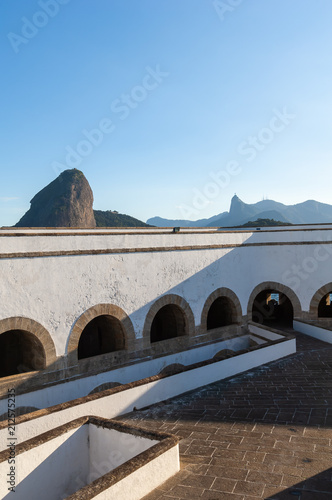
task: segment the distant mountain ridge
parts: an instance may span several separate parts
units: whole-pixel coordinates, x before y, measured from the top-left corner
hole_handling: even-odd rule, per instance
[[[82,172],[76,169],[70,169],[64,171],[53,181],[34,196],[31,201],[31,207],[15,226],[18,227],[78,227],[83,228],[104,227],[172,227],[176,226],[187,227],[236,227],[260,219],[265,221],[270,220],[280,223],[304,224],[321,223],[332,223],[332,205],[322,203],[312,200],[308,200],[302,203],[291,205],[287,205],[271,200],[263,200],[253,204],[246,204],[238,196],[234,195],[231,201],[230,210],[211,217],[194,221],[186,220],[164,219],[160,217],[149,218],[145,223],[133,217],[110,210],[105,211],[93,210],[93,194],[90,185]]]
[[[147,220],[147,224],[150,224],[157,227],[172,227],[176,226],[185,227],[203,227],[208,225],[215,220],[217,220],[223,216],[223,213],[217,215],[207,219],[202,219],[195,221],[186,220],[178,219],[166,219],[159,217],[154,217]],[[224,212],[225,216],[229,213],[228,212]]]
[[[97,227],[150,227],[149,225],[131,216],[125,214],[121,214],[115,211],[109,211],[94,210],[94,214]]]
[[[250,221],[261,219],[272,219],[286,223],[299,224],[326,223],[332,223],[332,205],[322,203],[312,200],[308,200],[302,203],[291,205],[287,205],[271,200],[263,200],[253,204],[246,204],[235,194],[232,199],[229,212],[225,212],[207,219],[201,219],[196,221],[180,220],[172,220],[155,217],[147,220],[147,223],[162,227],[182,226],[183,227],[232,227],[242,225]]]

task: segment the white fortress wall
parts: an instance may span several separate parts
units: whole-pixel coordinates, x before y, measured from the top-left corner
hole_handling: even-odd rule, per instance
[[[7,388],[16,386],[19,399],[16,406],[41,408],[86,395],[99,385],[116,382],[126,383],[156,374],[167,365],[179,363],[187,365],[205,357],[203,344],[215,346],[206,348],[213,358],[218,343],[230,338],[238,338],[245,333],[252,314],[254,300],[262,290],[276,290],[286,295],[293,307],[293,319],[305,321],[316,316],[319,300],[332,290],[332,225],[323,225],[272,230],[221,231],[217,229],[181,229],[177,234],[166,228],[142,230],[114,229],[76,230],[40,229],[0,229],[0,334],[17,331],[23,338],[26,332],[38,337],[45,352],[45,366],[41,368],[37,366],[13,375],[1,374],[0,416],[5,413]],[[85,325],[97,315],[114,315],[123,322],[127,342],[125,346],[103,354],[78,357],[78,342]],[[178,304],[183,313],[187,333],[162,341],[152,341],[150,334],[152,321],[158,311],[165,303]],[[207,328],[207,313],[218,293],[230,297],[236,309],[235,321],[222,328]],[[32,355],[40,356],[37,350]]]
[[[0,313],[0,319],[15,316],[25,316],[41,323],[49,332],[53,338],[58,356],[65,354],[67,341],[72,327],[79,316],[92,305],[103,303],[112,303],[122,308],[131,317],[137,337],[141,337],[146,314],[151,304],[162,295],[169,293],[178,294],[188,302],[195,316],[195,323],[199,325],[201,312],[208,295],[220,286],[230,288],[240,299],[242,310],[245,315],[250,294],[255,287],[264,281],[274,281],[291,287],[297,295],[304,311],[308,311],[311,298],[317,289],[325,284],[330,273],[330,256],[322,246],[327,241],[332,241],[332,229],[308,231],[258,231],[254,232],[161,234],[129,234],[86,236],[2,236],[0,240],[1,254],[38,252],[74,252],[72,256],[36,256],[29,258],[0,258],[0,293],[3,298]],[[97,251],[120,249],[118,253],[79,255],[87,249]],[[145,248],[142,252],[128,253],[126,249]],[[186,250],[166,250],[175,246]],[[224,246],[227,248],[209,248],[213,245]],[[190,250],[190,246],[203,248]],[[317,252],[316,246],[320,246],[320,253]]]

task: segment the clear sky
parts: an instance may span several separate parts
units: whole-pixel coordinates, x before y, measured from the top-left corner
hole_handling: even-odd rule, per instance
[[[76,167],[83,171],[94,191],[94,209],[117,210],[143,220],[158,215],[167,218],[201,219],[228,210],[234,192],[246,203],[259,202],[263,197],[290,204],[312,199],[331,204],[332,114],[332,0],[13,0],[2,0],[0,4],[1,105],[2,125],[0,209],[0,225],[14,225],[29,207],[31,198],[65,169]]]

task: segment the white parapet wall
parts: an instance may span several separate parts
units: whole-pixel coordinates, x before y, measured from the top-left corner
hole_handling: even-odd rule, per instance
[[[120,481],[110,487],[107,491],[107,498],[103,492],[93,498],[96,500],[118,500],[122,499],[131,500],[139,500],[144,497],[175,474],[180,471],[179,450],[178,445],[176,445],[163,453],[163,454],[150,461],[128,476],[125,477]],[[82,500],[79,496],[76,500]],[[75,496],[74,498],[69,500],[75,500]]]
[[[31,407],[40,409],[59,404],[68,401],[86,396],[96,388],[105,383],[112,382],[116,382],[120,384],[126,384],[156,375],[166,367],[173,364],[180,364],[186,366],[212,358],[219,351],[225,349],[236,351],[249,348],[249,335],[245,335],[235,338],[211,343],[169,355],[143,361],[101,373],[88,377],[82,377],[73,381],[68,381],[61,383],[43,389],[16,395],[16,406]],[[7,413],[7,398],[0,400],[0,415]]]
[[[266,341],[269,340],[281,340],[284,336],[278,332],[278,331],[255,323],[249,322],[248,324],[248,328],[249,332],[254,334]]]
[[[5,459],[0,463],[0,477],[10,479],[10,481],[0,480],[0,497],[4,499],[11,496],[17,500],[23,500],[35,498],[42,499],[57,500],[75,492],[75,482],[86,484],[86,477],[89,465],[89,455],[87,451],[88,443],[88,426],[82,426],[78,428],[69,430],[51,440],[44,441],[34,447],[18,455],[19,448],[17,446],[15,460],[12,459],[10,463]],[[10,471],[11,475],[7,476]]]
[[[179,461],[178,438],[162,433],[145,431],[137,427],[94,417],[82,417],[40,435],[33,439],[19,444],[16,449],[15,457],[9,464],[6,451],[0,453],[0,477],[8,479],[0,481],[0,496],[4,499],[11,498],[13,492],[16,500],[36,499],[41,500],[57,500],[67,498],[71,500],[100,499],[116,500],[120,499],[138,500],[150,492],[174,474],[179,471]]]
[[[302,333],[328,343],[332,343],[332,331],[316,325],[306,322],[295,320],[293,325],[294,329]]]
[[[284,338],[268,345],[263,345],[251,350],[220,361],[208,361],[203,364],[173,375],[153,377],[111,389],[66,403],[18,417],[16,423],[16,431],[17,439],[22,442],[74,419],[87,415],[95,415],[99,417],[111,418],[163,401],[217,381],[227,378],[289,355],[296,352],[295,338]],[[0,423],[0,450],[4,449],[7,443],[8,433],[7,422]]]

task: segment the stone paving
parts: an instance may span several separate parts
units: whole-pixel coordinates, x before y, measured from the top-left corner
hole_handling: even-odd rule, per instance
[[[297,339],[297,353],[227,380],[212,384],[183,396],[124,416],[121,420],[135,422],[148,429],[157,429],[181,436],[180,449],[181,471],[150,494],[144,500],[188,499],[193,500],[257,500],[261,499],[286,500],[332,500],[332,345],[316,340],[293,331]]]

